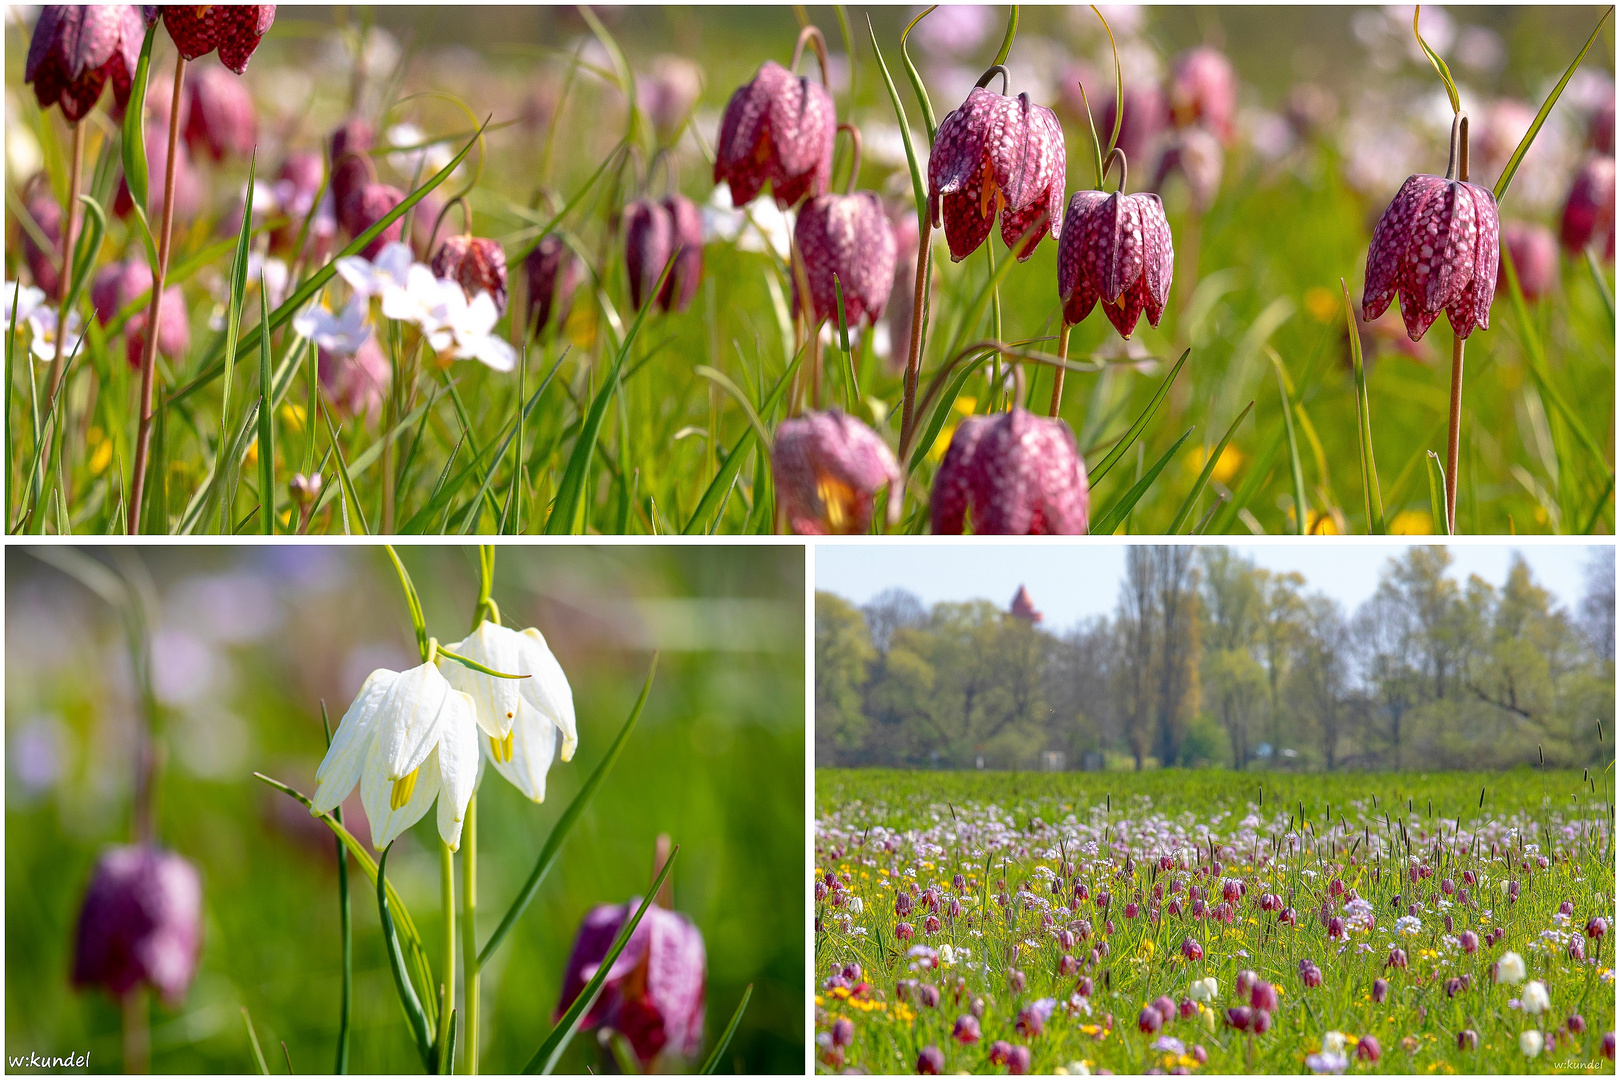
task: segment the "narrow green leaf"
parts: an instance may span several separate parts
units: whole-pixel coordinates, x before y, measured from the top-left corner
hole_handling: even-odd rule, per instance
[[[524,1074],[550,1074],[572,1038],[579,1024],[600,993],[613,965],[622,952],[672,870],[680,849],[676,844],[634,916],[621,929],[612,946],[600,962],[596,972],[524,1068]]]
[[[1450,535],[1449,523],[1446,512],[1446,481],[1443,464],[1438,454],[1433,451],[1426,451],[1427,466],[1432,520],[1436,535]]]
[[[706,365],[697,365],[693,369],[694,373],[712,382],[735,400],[741,406],[750,425],[754,430],[762,445],[769,445],[770,437],[758,413],[746,394],[731,378],[720,371]]]
[[[385,543],[384,548],[400,581],[405,597],[424,664],[431,659],[428,635],[422,606],[412,578],[400,559],[393,545]]]
[[[1251,400],[1229,427],[1225,434],[1210,454],[1193,488],[1181,506],[1166,533],[1171,536],[1179,533],[1195,506],[1225,449],[1236,433],[1239,426],[1253,408],[1255,402]]]
[[[1019,19],[1019,6],[1015,4],[1010,6],[1008,21],[1004,37],[994,61],[994,65],[1005,65],[1016,35]]]
[[[145,104],[150,72],[150,62],[157,29],[157,22],[147,27],[132,83],[122,126],[122,160],[125,180],[134,206],[144,211],[148,195],[148,166],[144,143]]]
[[[1190,355],[1191,350],[1187,348],[1161,383],[1148,405],[1133,423],[1126,433],[1109,451],[1094,469],[1088,469],[1089,483],[1094,487],[1107,473],[1145,429]]]
[[[750,983],[746,988],[741,1000],[700,1071],[701,1074],[710,1075],[717,1073],[723,1058],[750,1000],[754,984]]]
[[[937,8],[937,4],[926,8],[910,21],[901,35],[901,53],[906,71],[922,110],[931,147],[936,136],[937,126],[935,115],[926,87],[909,55],[908,46],[909,35],[919,22]]]
[[[1308,511],[1302,467],[1293,423],[1292,410],[1287,388],[1284,382],[1283,369],[1280,357],[1268,347],[1267,352],[1274,366],[1278,386],[1289,458],[1296,514],[1296,534],[1303,536],[1309,533]]]
[[[1597,25],[1580,52],[1566,70],[1563,76],[1548,95],[1527,132],[1507,162],[1494,188],[1494,198],[1500,203],[1517,170],[1558,99],[1589,50],[1596,41],[1615,8],[1611,6],[1604,11]],[[1455,92],[1452,88],[1454,109],[1456,105]],[[1431,52],[1431,59],[1438,60]]]
[[[1111,535],[1149,489],[1191,434],[1194,428],[1189,428],[1103,517],[1088,533],[1095,535]]]
[[[100,204],[88,194],[80,194],[77,199],[86,208],[86,217],[83,223],[85,231],[81,232],[76,242],[68,296],[60,310],[70,311],[75,307],[98,255],[106,229],[106,215]]]
[[[338,865],[338,888],[340,907],[341,992],[339,1025],[334,1072],[341,1075],[348,1073],[348,1065],[353,998],[352,914],[348,870],[348,852],[341,838],[334,838]],[[329,750],[331,741],[331,729],[324,698],[321,705],[324,732]],[[340,806],[333,811],[334,819],[341,825],[343,812]]]
[[[274,385],[272,372],[270,339],[268,335],[260,335],[260,377],[261,389],[258,420],[258,453],[260,469],[261,534],[273,536],[276,530],[275,511],[276,488],[274,474]],[[260,293],[261,325],[269,316],[267,294],[268,290],[261,271]]]
[[[1419,29],[1419,19],[1422,5],[1414,7],[1413,32],[1423,52],[1440,76],[1446,89],[1450,103],[1455,113],[1461,110],[1459,94],[1454,80],[1444,60],[1425,41]]]
[[[894,82],[879,47],[868,15],[868,29],[874,51],[899,127],[913,189],[915,211],[918,217],[920,228],[927,211],[926,186],[924,182],[922,169],[912,142],[908,119]]]
[[[258,1070],[261,1075],[269,1075],[268,1066],[255,1031],[247,1006],[243,1005],[241,1010]]]
[[[425,1068],[430,1072],[435,1070],[435,1053],[428,1020],[407,972],[397,933],[391,915],[386,883],[386,860],[392,846],[391,842],[378,864],[377,893],[380,920],[390,967],[400,1001]]]
[[[370,534],[363,509],[359,502],[359,498],[339,443],[337,431],[333,427],[329,410],[324,408],[321,410],[329,435],[331,447],[337,458],[341,480],[349,503],[353,505],[355,513],[359,520],[361,534]]]
[[[563,844],[616,762],[639,718],[650,692],[659,659],[655,652],[641,692],[625,723],[601,762],[558,820],[541,851],[528,878],[495,930],[478,954],[478,968],[483,968],[531,901],[559,854]]]
[[[752,425],[741,435],[702,497],[682,531],[682,535],[703,535],[710,517],[714,516],[731,488],[746,459],[750,441],[760,438],[759,431]],[[807,345],[795,355],[764,402],[763,412],[770,416],[807,353]],[[769,443],[762,443],[762,463],[769,449]]]
[[[1383,535],[1387,530],[1373,449],[1367,381],[1356,313],[1345,280],[1341,277],[1341,288],[1344,299],[1357,401],[1358,439],[1365,512],[1370,535]]]
[[[958,398],[968,379],[979,370],[980,366],[994,354],[990,352],[985,352],[964,365],[953,375],[931,413],[929,422],[910,457],[909,471],[914,471],[919,468],[931,450],[948,420]]]

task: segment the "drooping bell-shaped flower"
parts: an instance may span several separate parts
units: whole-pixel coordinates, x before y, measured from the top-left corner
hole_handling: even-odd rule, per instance
[[[578,281],[578,260],[565,241],[554,233],[542,238],[525,259],[524,265],[527,283],[530,325],[536,333],[543,332],[554,318],[559,328],[566,322]]]
[[[897,517],[902,494],[900,465],[884,441],[863,423],[835,408],[824,412],[814,412],[782,422],[777,429],[772,457],[773,478],[789,525],[799,535],[856,534],[867,532],[871,524],[875,494],[888,484],[887,520]]]
[[[504,315],[507,307],[507,268],[504,250],[496,240],[461,233],[445,239],[432,259],[431,268],[435,277],[457,281],[471,300],[481,292],[489,293],[499,314]]]
[[[932,500],[932,531],[936,534],[961,535],[969,513],[975,534],[1026,535],[1084,534],[1088,528],[1089,495],[1085,468],[1072,432],[1062,420],[1041,418],[1016,405],[1011,411],[993,416],[970,416],[959,425],[935,479]]]
[[[1058,249],[1058,281],[1066,323],[1076,324],[1083,320],[1100,300],[1107,317],[1122,337],[1129,338],[1144,310],[1151,325],[1158,326],[1168,299],[1174,268],[1173,237],[1159,197],[1154,193],[1127,194],[1084,189],[1071,195],[1064,232]]]
[[[503,679],[480,672],[443,657],[438,662],[448,682],[473,698],[478,726],[483,734],[483,751],[500,774],[536,803],[544,801],[546,776],[555,756],[569,762],[578,743],[572,692],[566,677],[539,630],[533,628],[517,631],[485,620],[477,630],[449,650],[505,674],[529,676],[521,679]],[[556,749],[559,733],[563,739],[559,755]]]
[[[332,168],[330,187],[335,206],[341,208],[351,195],[361,187],[375,178],[374,173],[363,158],[374,148],[376,138],[374,126],[364,118],[352,116],[339,125],[329,136],[329,158]]]
[[[1457,336],[1466,339],[1475,327],[1488,328],[1490,304],[1494,294],[1499,262],[1498,211],[1492,192],[1476,184],[1419,173],[1408,178],[1376,225],[1367,258],[1362,317],[1370,322],[1380,317],[1397,294],[1409,337],[1417,342],[1443,311]]]
[[[217,50],[221,63],[239,75],[244,73],[251,57],[275,19],[276,5],[215,4],[211,5],[163,5],[161,11],[163,22],[177,49],[188,62]]]
[[[1587,158],[1575,176],[1562,213],[1560,238],[1563,248],[1572,255],[1577,255],[1594,243],[1602,248],[1605,258],[1613,260],[1615,247],[1616,164],[1613,156],[1592,156]]]
[[[790,207],[806,196],[825,193],[830,177],[837,111],[827,87],[794,74],[774,61],[765,61],[752,80],[734,91],[721,121],[713,178],[717,184],[723,181],[729,184],[733,206],[742,207],[752,201],[769,181],[779,206]]]
[[[690,59],[676,55],[664,54],[653,58],[647,72],[636,79],[636,88],[639,108],[648,117],[661,141],[672,141],[690,115],[703,90],[703,74],[701,68]]]
[[[669,274],[654,300],[661,311],[685,311],[695,296],[702,271],[703,234],[701,216],[694,204],[682,195],[673,194],[660,201],[637,199],[626,206],[623,217],[627,265],[633,306],[640,308],[651,294],[667,264],[674,258]]]
[[[359,418],[368,423],[380,416],[392,375],[392,365],[383,353],[375,335],[369,335],[350,354],[322,348],[318,349],[318,375],[328,401],[339,415]]]
[[[257,117],[252,97],[241,79],[214,65],[202,65],[189,73],[185,84],[186,102],[184,136],[191,155],[198,156],[205,152],[216,161],[222,160],[229,154],[244,157],[251,153],[256,143]]]
[[[1521,290],[1527,301],[1534,302],[1551,290],[1558,280],[1558,242],[1550,230],[1538,224],[1512,221],[1502,224],[1501,244],[1510,253]],[[1498,295],[1507,294],[1508,288],[1505,267],[1500,267],[1495,290]]]
[[[65,224],[60,206],[52,195],[45,175],[41,174],[29,182],[25,190],[25,208],[49,246],[44,248],[36,241],[32,230],[21,229],[23,255],[35,284],[51,301],[59,300],[63,277],[59,264],[60,239]]]
[[[99,271],[90,287],[91,302],[98,323],[105,327],[116,314],[139,298],[150,293],[153,279],[150,267],[143,257],[131,257],[120,263],[109,264]],[[169,299],[165,296],[165,307]]]
[[[92,109],[109,79],[113,85],[116,105],[121,109],[126,105],[144,39],[144,26],[139,10],[131,4],[75,4],[44,6],[34,29],[25,65],[24,81],[32,85],[41,109],[59,104],[65,119],[75,123]]]
[[[184,296],[180,287],[176,285],[164,289],[159,319],[158,351],[171,360],[183,357],[190,347],[190,324]],[[133,369],[140,370],[147,339],[149,310],[142,310],[135,313],[125,324],[126,346],[126,358]],[[151,286],[148,280],[146,291],[150,291]]]
[[[961,261],[983,244],[999,214],[1003,242],[1012,250],[1027,231],[1035,230],[1031,240],[1016,252],[1020,261],[1028,258],[1045,234],[1061,237],[1066,164],[1062,129],[1052,110],[1032,103],[1027,92],[1014,96],[996,93],[977,85],[962,105],[945,117],[938,127],[928,166],[928,210],[936,227],[942,221],[953,261]]]
[[[475,786],[479,764],[478,726],[473,698],[451,686],[435,664],[425,663],[401,673],[379,668],[370,674],[342,720],[317,771],[312,812],[318,815],[336,808],[359,782],[375,849],[380,851],[424,816],[437,798],[437,830],[453,851],[459,847],[463,816]]]
[[[664,1053],[679,1058],[693,1057],[702,1045],[706,980],[706,955],[701,931],[684,915],[655,905],[650,906],[611,968],[601,992],[581,1023],[605,1027],[625,1035],[644,1067]],[[567,963],[556,1015],[566,1012],[596,973],[618,934],[640,906],[641,897],[634,897],[622,905],[600,905],[590,910],[581,925]]]
[[[825,194],[812,199],[800,209],[794,229],[795,241],[803,260],[813,319],[836,325],[838,316],[834,280],[836,274],[843,298],[846,324],[852,327],[863,320],[869,325],[881,318],[895,280],[897,245],[894,232],[878,196],[870,192],[847,194]],[[801,300],[795,280],[793,309],[796,315]]]
[[[1175,58],[1170,76],[1168,97],[1172,121],[1179,127],[1203,125],[1216,134],[1224,144],[1231,145],[1235,135],[1237,80],[1230,62],[1221,51],[1211,46],[1200,46],[1181,53]]]
[[[377,223],[404,200],[404,193],[391,185],[372,181],[353,189],[346,201],[338,206],[339,222],[350,236],[357,237]],[[403,230],[403,219],[395,219],[359,252],[364,258],[373,258],[389,244],[400,241]]]
[[[1195,210],[1201,214],[1209,211],[1219,191],[1224,167],[1224,151],[1220,141],[1213,133],[1201,127],[1182,128],[1173,133],[1167,141],[1157,169],[1152,188],[1159,191],[1171,174],[1178,174],[1185,180]]]
[[[109,847],[97,861],[79,913],[74,955],[73,982],[76,987],[99,985],[119,999],[144,983],[174,1005],[184,997],[196,971],[202,931],[202,888],[197,868],[186,858],[153,844]]]

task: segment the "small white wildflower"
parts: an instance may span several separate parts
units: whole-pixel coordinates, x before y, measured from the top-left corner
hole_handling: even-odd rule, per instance
[[[1342,1054],[1345,1045],[1346,1039],[1343,1033],[1333,1029],[1325,1034],[1322,1041],[1322,1049],[1324,1053],[1334,1055]]]
[[[1499,982],[1516,984],[1524,980],[1526,976],[1526,968],[1523,960],[1516,952],[1508,951],[1499,960],[1497,969]]]
[[[1540,1054],[1544,1045],[1544,1037],[1539,1030],[1532,1029],[1522,1032],[1519,1038],[1519,1046],[1523,1054],[1528,1058],[1533,1058]]]
[[[1537,1015],[1550,1009],[1550,999],[1548,991],[1544,983],[1538,980],[1532,980],[1526,984],[1522,993],[1522,1005],[1525,1012],[1531,1015]]]

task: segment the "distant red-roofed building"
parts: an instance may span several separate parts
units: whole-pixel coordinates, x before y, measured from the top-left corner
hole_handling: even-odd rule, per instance
[[[1019,589],[1011,602],[1009,612],[1012,616],[1032,625],[1042,621],[1042,613],[1035,608],[1027,590],[1024,586],[1020,585]]]

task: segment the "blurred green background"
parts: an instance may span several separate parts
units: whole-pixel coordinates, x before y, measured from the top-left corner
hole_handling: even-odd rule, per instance
[[[706,1053],[751,981],[755,992],[723,1070],[799,1073],[804,1063],[804,557],[802,547],[529,547],[499,548],[494,595],[508,625],[540,627],[570,678],[578,715],[579,749],[571,764],[553,764],[545,804],[533,805],[489,769],[479,792],[479,940],[491,933],[552,827],[616,735],[639,692],[653,648],[661,652],[656,684],[634,736],[529,909],[483,975],[484,1072],[517,1071],[549,1032],[567,953],[581,917],[596,903],[621,903],[647,888],[659,832],[679,843],[674,904],[702,929],[709,963]],[[335,724],[370,669],[416,663],[411,625],[397,580],[381,547],[123,548],[151,571],[162,614],[153,634],[154,676],[168,753],[160,797],[160,840],[199,864],[206,919],[199,972],[181,1008],[152,1007],[152,1069],[165,1072],[254,1071],[240,1006],[248,1006],[273,1072],[285,1071],[282,1039],[298,1072],[331,1071],[340,985],[336,862],[331,835],[298,804],[249,777],[260,770],[308,793],[324,747],[319,704],[324,700]],[[137,713],[127,645],[111,608],[72,580],[18,548],[6,552],[6,1054],[89,1052],[92,1071],[121,1068],[119,1007],[103,993],[71,990],[72,937],[81,895],[100,850],[129,840]],[[350,1068],[362,1074],[419,1070],[381,944],[376,904],[354,869],[355,1005]],[[399,550],[421,594],[430,633],[449,643],[465,634],[478,587],[475,549],[408,546]],[[427,943],[441,934],[436,838],[431,813],[397,843],[387,869]],[[606,1052],[582,1032],[558,1071],[602,1071]],[[364,829],[356,795],[345,810],[351,826]]]

